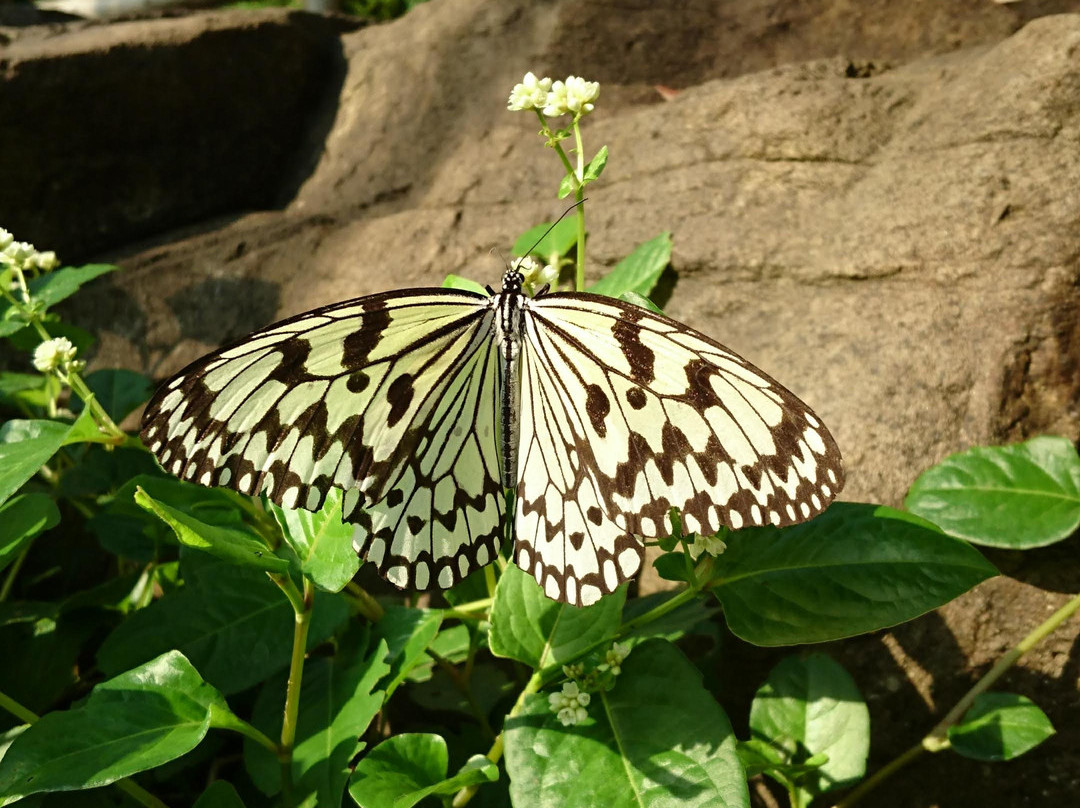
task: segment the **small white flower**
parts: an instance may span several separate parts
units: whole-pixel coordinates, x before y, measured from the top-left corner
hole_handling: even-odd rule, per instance
[[[14,239],[11,233],[5,229],[0,228],[0,251],[6,250],[6,249],[14,240]]]
[[[626,643],[615,643],[610,650],[606,652],[605,662],[611,673],[617,676],[621,673],[621,665],[630,652],[630,646]]]
[[[38,252],[32,259],[33,263],[42,271],[49,272],[57,268],[60,262],[54,251]]]
[[[27,242],[18,242],[13,240],[2,250],[2,256],[6,259],[8,263],[21,268],[36,255],[36,251],[33,245]]]
[[[550,264],[542,264],[535,256],[530,255],[517,259],[516,270],[522,274],[524,286],[531,292],[545,285],[552,286],[558,279],[558,267]]]
[[[581,678],[584,674],[584,666],[578,662],[574,664],[562,665],[562,670],[565,676],[569,679],[576,679]]]
[[[580,723],[586,720],[588,714],[586,708],[591,700],[590,694],[581,692],[577,683],[572,681],[564,684],[561,692],[549,694],[549,706],[564,726],[569,726]]]
[[[75,359],[76,349],[68,338],[58,337],[40,343],[34,351],[33,364],[38,371],[45,373],[61,368],[69,364]]]
[[[521,83],[515,85],[509,97],[507,109],[516,111],[543,107],[546,102],[548,93],[552,86],[552,80],[546,77],[539,79],[531,72],[527,72]]]
[[[555,81],[547,95],[543,111],[544,115],[553,116],[572,114],[579,117],[594,110],[593,102],[599,97],[599,83],[586,81],[583,77],[569,76],[565,81]]]
[[[693,541],[688,548],[691,558],[696,561],[703,553],[713,556],[718,556],[722,554],[727,550],[727,544],[716,536],[706,536],[696,535]]]

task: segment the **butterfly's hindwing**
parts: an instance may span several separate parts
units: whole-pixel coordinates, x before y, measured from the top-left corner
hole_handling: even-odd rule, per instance
[[[525,313],[523,405],[518,521],[519,533],[514,557],[526,557],[535,569],[559,569],[567,576],[562,585],[580,587],[588,575],[605,594],[637,571],[623,536],[663,537],[671,533],[670,508],[679,508],[686,531],[710,534],[725,526],[786,525],[805,520],[824,509],[844,484],[840,456],[833,439],[805,404],[765,374],[711,339],[670,319],[620,301],[584,294],[555,294],[529,301]],[[585,541],[575,548],[564,525],[569,511],[585,511]],[[589,519],[589,508],[599,508],[601,520]],[[568,510],[547,503],[560,497]]]
[[[485,337],[490,317],[477,330],[466,349],[452,354],[458,363],[428,395],[438,405],[414,421],[414,429],[423,432],[399,473],[384,498],[362,509],[358,491],[346,495],[345,519],[358,523],[353,542],[358,552],[376,565],[381,575],[402,588],[426,589],[433,585],[448,589],[474,570],[491,562],[499,551],[506,509],[498,453],[499,365],[497,343]]]

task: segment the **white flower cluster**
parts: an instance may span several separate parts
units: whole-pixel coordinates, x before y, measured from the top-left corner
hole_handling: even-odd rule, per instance
[[[727,544],[716,536],[707,536],[695,535],[694,539],[688,548],[691,558],[696,561],[703,553],[713,556],[718,556],[722,554],[727,550]]]
[[[549,696],[549,703],[552,711],[557,713],[558,720],[565,726],[570,726],[581,723],[586,720],[588,714],[586,709],[591,699],[590,694],[580,691],[579,685],[573,681],[564,683],[561,692],[553,693]]]
[[[53,251],[38,252],[31,243],[15,241],[11,233],[0,227],[0,268],[12,267],[22,270],[30,270],[51,271],[59,266],[59,260]]]
[[[621,665],[630,652],[630,646],[626,643],[614,643],[611,649],[606,652],[605,660],[604,664],[613,675],[618,676],[621,672]]]
[[[530,71],[524,76],[523,81],[514,87],[508,100],[508,109],[515,110],[540,109],[544,115],[553,117],[572,114],[577,118],[592,111],[599,94],[599,83],[586,81],[583,77],[568,76],[565,81],[554,81],[546,77],[539,79]]]
[[[517,259],[516,268],[522,275],[524,285],[531,291],[546,285],[552,286],[558,281],[558,267],[550,264],[542,264],[535,256],[530,255]]]
[[[76,348],[67,338],[59,337],[41,342],[34,351],[33,364],[38,371],[46,373],[59,369],[65,369],[71,365],[76,355]]]

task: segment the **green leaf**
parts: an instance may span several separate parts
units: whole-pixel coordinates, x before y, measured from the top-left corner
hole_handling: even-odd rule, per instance
[[[97,400],[113,420],[118,423],[151,397],[153,390],[153,382],[143,374],[126,369],[102,369],[88,374],[84,379]],[[72,412],[81,412],[84,406],[82,401],[73,396],[72,405]]]
[[[647,297],[653,289],[658,279],[670,262],[672,243],[670,232],[665,232],[640,245],[629,255],[617,264],[613,270],[588,288],[590,292],[615,298],[619,298],[629,291]]]
[[[620,614],[626,597],[625,585],[589,607],[580,608],[556,602],[548,598],[534,578],[511,564],[499,579],[491,612],[490,649],[497,656],[515,659],[543,671],[568,663],[595,645],[612,639],[619,625]]]
[[[171,527],[178,541],[182,544],[233,562],[269,572],[282,573],[288,571],[290,562],[274,555],[266,544],[252,531],[203,523],[181,511],[156,500],[139,487],[134,496],[136,503],[149,512],[154,514]]]
[[[78,267],[66,267],[37,277],[29,281],[28,286],[33,298],[47,306],[51,306],[72,295],[82,286],[100,276],[117,270],[118,266],[112,265],[97,264]]]
[[[782,756],[782,763],[804,764],[814,756],[823,755],[828,759],[811,776],[800,778],[800,784],[808,787],[811,793],[817,794],[848,785],[864,777],[869,749],[869,713],[854,681],[840,665],[824,654],[817,653],[804,658],[788,657],[771,671],[764,685],[759,689],[751,706],[749,725],[752,739],[767,743]]]
[[[299,559],[301,572],[324,591],[339,592],[353,577],[360,567],[360,559],[352,545],[354,525],[342,522],[342,490],[335,487],[331,489],[321,509],[316,512],[301,509],[289,510],[270,502],[268,507],[282,529],[286,541]]]
[[[960,723],[948,729],[948,737],[953,749],[962,756],[983,761],[1004,761],[1013,759],[1036,747],[1055,733],[1055,729],[1041,709],[1025,696],[1006,693],[984,693],[979,695]]]
[[[486,297],[489,296],[487,289],[481,284],[471,279],[453,274],[448,274],[443,282],[442,287],[447,288],[475,292]]]
[[[203,792],[194,804],[193,808],[245,808],[243,803],[234,786],[223,780],[214,780]]]
[[[107,637],[98,652],[98,664],[107,675],[130,668],[171,648],[178,649],[196,665],[207,680],[227,694],[239,692],[274,675],[289,665],[295,613],[282,592],[258,569],[230,564],[193,551],[193,556],[205,556],[197,573],[185,571],[186,586],[133,613]],[[326,639],[349,616],[346,602],[339,596],[316,592],[308,639],[309,649]]]
[[[717,559],[716,574],[719,582],[713,590],[723,605],[727,624],[736,635],[754,644],[767,646],[828,641],[902,623],[940,606],[998,572],[974,547],[941,533],[934,526],[914,516],[887,507],[853,503],[834,503],[826,512],[809,522],[785,528],[763,527],[730,532],[726,552]]]
[[[384,693],[376,687],[390,668],[385,662],[386,646],[384,641],[369,641],[366,630],[357,626],[342,638],[335,656],[310,659],[305,663],[300,696],[296,739],[292,764],[292,777],[295,791],[299,794],[317,793],[319,805],[340,805],[350,772],[348,765],[365,744],[358,740],[383,705]],[[245,764],[260,789],[269,794],[280,791],[280,764],[276,756],[260,745],[246,739],[244,747]],[[279,734],[285,699],[285,681],[272,681],[260,691],[253,723],[272,736]]]
[[[64,437],[64,445],[83,443],[113,443],[113,439],[101,430],[88,409],[84,409],[70,426],[68,434]]]
[[[1015,549],[1025,549],[1049,545],[1068,537],[1080,527],[1080,458],[1071,442],[1059,437],[1038,437],[1021,444],[999,447],[981,447],[953,455],[921,474],[909,490],[905,503],[909,510],[936,524],[949,534],[982,545]]]
[[[659,639],[638,645],[625,660],[612,691],[593,693],[586,723],[564,728],[551,710],[547,694],[535,694],[526,700],[523,713],[507,719],[504,731],[506,764],[513,804],[538,808],[649,808],[663,806],[723,808],[749,805],[749,796],[732,729],[724,711],[702,685],[700,672],[672,645]]]
[[[576,176],[572,173],[568,173],[562,177],[557,193],[557,199],[563,199],[575,192],[577,185]]]
[[[685,554],[680,551],[660,555],[653,561],[653,565],[660,577],[665,580],[684,582],[689,581],[692,575],[692,569],[688,568],[687,560]]]
[[[39,792],[94,788],[174,760],[197,746],[211,726],[214,711],[229,712],[222,695],[203,681],[192,665],[179,653],[171,652],[95,687],[86,701],[76,708],[47,714],[16,738],[0,763],[0,797],[15,798]]]
[[[435,734],[405,733],[391,737],[379,744],[358,763],[350,781],[350,794],[360,808],[410,808],[427,796],[434,794],[451,794],[467,786],[495,781],[498,777],[497,766],[485,757],[477,755],[470,759],[455,776],[448,778],[448,752],[445,739]]]
[[[567,216],[555,224],[549,223],[542,223],[528,230],[517,239],[511,251],[512,255],[519,257],[534,254],[541,256],[546,261],[554,254],[564,257],[577,242],[577,219],[573,216]],[[550,227],[550,233],[544,234]]]
[[[0,505],[0,571],[7,567],[17,556],[25,544],[43,532],[56,526],[60,520],[60,515],[55,503],[46,494],[32,493],[18,496]]]
[[[15,407],[20,406],[45,407],[50,399],[46,389],[47,377],[41,374],[33,373],[0,372],[0,405],[11,406]]]
[[[0,426],[0,503],[6,501],[50,459],[62,445],[70,430],[70,425],[48,420],[11,420]]]
[[[587,184],[594,181],[599,178],[607,164],[609,154],[608,147],[604,145],[586,166],[583,173],[583,183]]]
[[[387,660],[390,664],[390,670],[383,686],[387,700],[418,664],[428,660],[425,652],[437,635],[443,619],[443,612],[436,610],[429,610],[393,605],[388,605],[382,618],[374,627],[375,636],[387,642]]]
[[[619,295],[619,299],[646,309],[658,314],[664,315],[663,310],[648,298],[633,291],[627,291]]]

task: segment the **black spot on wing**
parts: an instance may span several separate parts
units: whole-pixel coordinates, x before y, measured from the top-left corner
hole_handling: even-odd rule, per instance
[[[391,319],[390,312],[386,310],[384,299],[370,299],[365,302],[360,326],[345,338],[343,347],[342,364],[346,370],[351,371],[368,365],[370,353],[378,344],[384,330],[390,325]]]
[[[390,407],[387,418],[387,425],[393,428],[408,411],[414,395],[413,376],[406,373],[399,376],[390,384],[387,390],[387,397]]]
[[[588,384],[586,390],[586,411],[594,429],[600,437],[604,437],[607,431],[605,421],[611,410],[610,399],[600,386],[595,384]]]
[[[640,384],[647,384],[652,382],[655,377],[654,365],[655,361],[655,353],[641,342],[641,327],[634,312],[629,310],[624,312],[624,316],[618,318],[612,328],[612,332],[630,366],[630,378]]]

